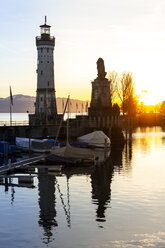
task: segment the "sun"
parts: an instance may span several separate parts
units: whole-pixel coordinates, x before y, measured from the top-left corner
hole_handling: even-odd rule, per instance
[[[139,101],[139,102],[143,102],[145,106],[146,104],[147,106],[151,105],[155,105],[162,102],[164,99],[163,95],[162,97],[158,92],[153,92],[146,90],[142,90],[140,94]]]

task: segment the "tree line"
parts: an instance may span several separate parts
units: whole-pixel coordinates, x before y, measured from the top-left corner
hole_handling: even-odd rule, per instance
[[[115,71],[110,71],[108,74],[108,78],[110,82],[110,94],[112,106],[112,114],[113,112],[115,116],[116,115],[120,114],[120,110],[121,111],[123,115],[131,116],[135,116],[136,114],[155,113],[165,113],[165,101],[162,102],[155,105],[145,105],[144,102],[139,102],[139,95],[135,94],[135,83],[133,79],[133,76],[131,72],[124,72],[120,74]]]
[[[115,71],[113,71],[108,73],[108,78],[110,82],[110,94],[112,106],[112,113],[115,112],[115,113],[121,109],[123,115],[127,115],[132,116],[136,114],[137,113],[138,105],[138,97],[139,96],[135,95],[135,83],[131,72],[124,72],[120,75]]]

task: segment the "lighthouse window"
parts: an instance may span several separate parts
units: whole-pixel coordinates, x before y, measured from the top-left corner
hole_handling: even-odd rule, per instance
[[[40,101],[42,101],[43,100],[41,96]]]
[[[43,75],[43,71],[41,69],[41,75]]]
[[[41,48],[41,54],[43,52],[43,48]]]
[[[47,53],[49,53],[49,48],[47,48]]]
[[[49,63],[49,61],[46,62]]]

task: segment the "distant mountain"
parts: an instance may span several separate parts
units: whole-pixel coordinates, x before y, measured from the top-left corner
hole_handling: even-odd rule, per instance
[[[13,101],[12,112],[15,113],[24,113],[28,111],[32,113],[34,112],[34,107],[35,97],[33,97],[25,95],[18,94],[13,96]],[[0,113],[8,113],[10,110],[10,97],[5,97],[7,98],[0,98]]]
[[[18,94],[13,96],[13,101],[12,112],[15,113],[27,113],[25,112],[29,111],[29,113],[34,113],[35,109],[34,107],[34,103],[36,98],[32,96],[22,95],[23,94]],[[71,112],[77,113],[86,112],[87,105],[87,103],[89,107],[89,102],[74,99],[70,99],[70,112]],[[8,113],[10,110],[10,98],[8,97],[4,98],[0,98],[0,113]],[[67,99],[65,98],[63,98],[57,97],[56,102],[57,100],[57,107],[58,113],[62,113]]]

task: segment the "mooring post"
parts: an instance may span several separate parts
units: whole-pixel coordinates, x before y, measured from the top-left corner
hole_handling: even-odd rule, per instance
[[[9,159],[8,162],[8,168],[11,169],[11,159]]]
[[[9,178],[9,183],[11,186],[12,181],[11,176]],[[11,164],[11,163],[10,162],[10,164]]]
[[[8,190],[8,178],[5,178],[5,192],[9,191]]]
[[[107,138],[105,139],[104,148],[104,159],[106,159],[107,151]]]
[[[30,154],[31,144],[31,140],[29,136],[29,156]]]

